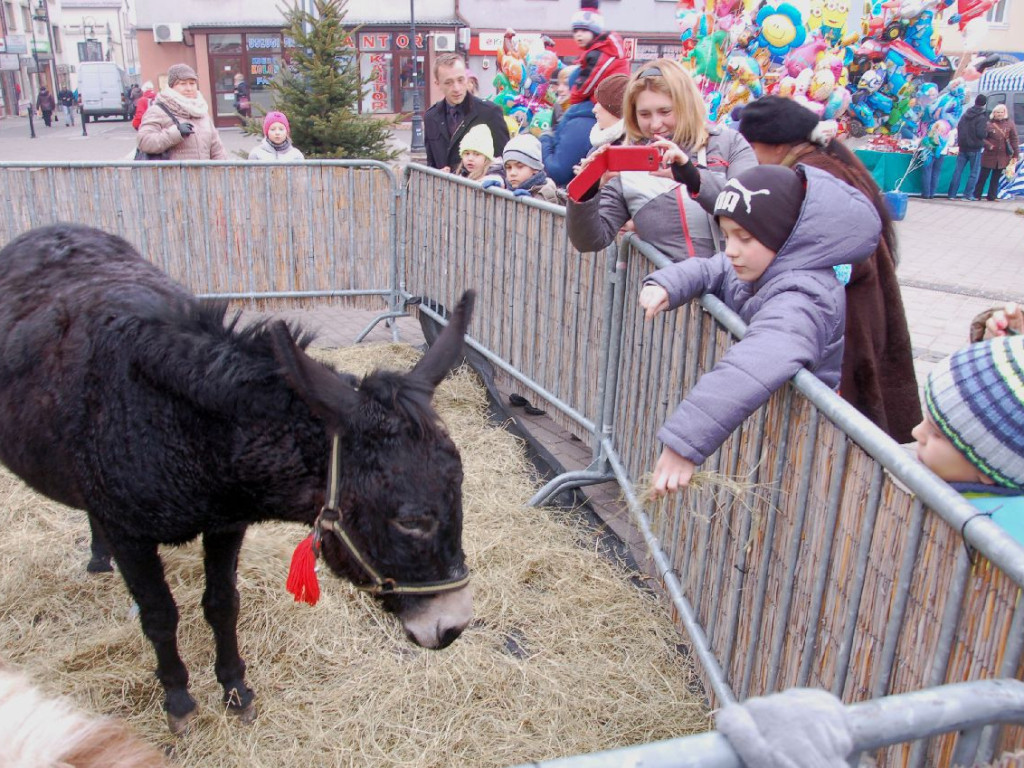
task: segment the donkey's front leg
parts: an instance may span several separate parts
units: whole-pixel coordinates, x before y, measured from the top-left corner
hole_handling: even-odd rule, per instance
[[[138,606],[143,632],[153,645],[157,658],[157,676],[165,690],[164,706],[171,731],[176,734],[183,731],[196,712],[196,704],[187,690],[189,679],[188,672],[178,652],[176,634],[179,616],[172,594],[166,582],[156,543],[142,543],[129,541],[123,537],[107,536],[107,540],[111,546],[114,558],[133,598]]]
[[[216,648],[215,673],[224,690],[224,703],[247,723],[255,719],[254,693],[245,682],[245,664],[239,653],[237,637],[237,624],[240,600],[236,586],[238,555],[245,534],[244,530],[236,532],[206,533],[204,537],[206,587],[203,598],[204,614],[214,633]]]

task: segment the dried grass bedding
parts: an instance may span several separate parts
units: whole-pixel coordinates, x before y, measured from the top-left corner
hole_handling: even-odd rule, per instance
[[[293,603],[283,587],[292,548],[308,532],[290,523],[251,527],[240,559],[239,584],[242,602],[239,638],[260,714],[250,727],[223,712],[213,669],[213,641],[199,604],[203,586],[200,544],[163,549],[168,581],[180,607],[180,651],[192,671],[191,692],[200,704],[198,717],[186,735],[175,739],[167,733],[152,649],[144,638],[127,591],[117,574],[87,575],[88,530],[84,515],[36,495],[4,470],[0,490],[0,661],[24,670],[49,693],[68,693],[85,711],[122,716],[150,742],[167,746],[173,763],[184,766],[496,766],[610,748],[707,730],[708,723],[689,662],[677,651],[678,635],[657,599],[631,585],[628,572],[596,554],[592,533],[547,511],[524,508],[535,487],[521,443],[487,420],[485,391],[469,369],[461,369],[439,386],[435,401],[462,454],[464,465],[465,550],[473,575],[475,620],[456,643],[444,651],[421,650],[408,642],[398,622],[344,582],[321,572],[322,599],[316,607]],[[358,373],[375,367],[410,368],[419,354],[407,345],[385,344],[321,352],[334,366]]]

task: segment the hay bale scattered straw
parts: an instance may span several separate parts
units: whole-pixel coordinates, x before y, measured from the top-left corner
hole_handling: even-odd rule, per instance
[[[200,544],[162,548],[168,580],[180,608],[180,650],[192,673],[191,690],[200,714],[186,735],[176,739],[167,734],[151,646],[144,638],[125,587],[117,575],[87,575],[88,529],[84,515],[39,497],[10,475],[0,476],[0,614],[2,660],[27,672],[50,693],[68,693],[86,711],[123,717],[150,742],[171,748],[173,763],[184,766],[264,766],[361,765],[418,767],[462,765],[495,766],[605,749],[707,730],[708,721],[689,661],[676,651],[680,638],[657,599],[631,586],[628,573],[580,545],[591,534],[557,521],[551,512],[524,507],[535,486],[521,443],[486,419],[486,394],[471,371],[462,368],[438,387],[435,401],[462,454],[464,465],[464,546],[473,576],[475,620],[457,642],[443,652],[418,649],[407,641],[397,620],[381,611],[374,601],[328,573],[322,573],[323,597],[316,607],[294,603],[283,588],[292,548],[308,531],[291,523],[251,527],[241,555],[238,580],[242,603],[239,638],[260,715],[249,727],[221,711],[219,686],[213,676],[213,641],[199,605],[203,587]],[[387,344],[326,352],[333,365],[358,374],[376,366],[408,368],[419,356],[410,346]]]

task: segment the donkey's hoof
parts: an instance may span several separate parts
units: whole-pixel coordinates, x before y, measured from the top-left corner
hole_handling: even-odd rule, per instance
[[[92,573],[102,573],[111,572],[114,570],[109,556],[92,556],[86,567],[87,572]]]
[[[239,719],[239,721],[246,725],[252,724],[255,720],[257,716],[257,709],[255,703],[251,702],[249,705],[243,708],[237,708],[229,707],[228,712]]]
[[[177,716],[167,713],[167,720],[169,728],[172,734],[176,736],[181,735],[186,731],[189,725],[194,719],[197,713],[197,708],[193,708],[192,710],[181,716]]]

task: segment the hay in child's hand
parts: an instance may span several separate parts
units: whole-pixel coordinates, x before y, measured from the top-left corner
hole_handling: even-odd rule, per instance
[[[639,743],[706,730],[709,726],[689,661],[675,651],[680,638],[656,598],[629,585],[627,573],[578,544],[590,533],[558,523],[549,512],[524,507],[536,488],[521,443],[486,420],[486,394],[470,371],[462,369],[438,386],[434,400],[464,461],[464,546],[472,573],[475,619],[458,641],[444,651],[428,651],[410,644],[396,619],[382,612],[375,601],[322,570],[322,599],[314,608],[294,602],[284,589],[291,551],[309,531],[300,525],[277,523],[250,527],[240,558],[238,584],[241,600],[239,639],[259,713],[250,727],[225,713],[213,671],[214,643],[202,613],[203,570],[200,544],[162,548],[167,578],[180,609],[179,642],[200,712],[187,734],[175,740],[167,734],[160,686],[151,672],[156,664],[119,574],[87,575],[88,529],[84,514],[39,497],[5,472],[0,477],[0,521],[6,534],[0,541],[0,654],[51,693],[68,692],[78,705],[92,712],[122,716],[150,742],[171,747],[175,765],[261,768],[289,766],[500,766]],[[323,352],[320,356],[346,371],[363,372],[377,366],[408,368],[420,357],[410,346],[393,344]]]

